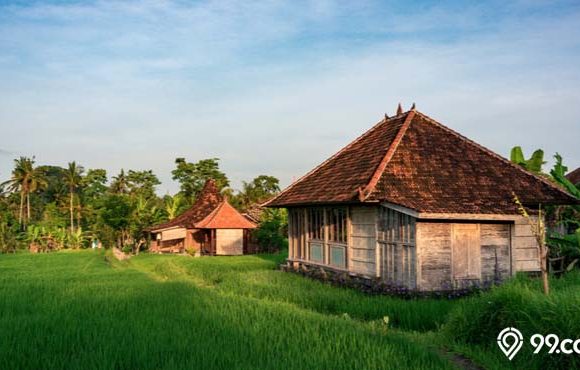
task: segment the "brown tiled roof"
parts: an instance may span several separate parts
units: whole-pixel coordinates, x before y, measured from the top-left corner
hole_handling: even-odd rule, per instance
[[[265,209],[259,204],[253,204],[245,210],[242,214],[245,217],[251,221],[255,223],[259,223],[262,217],[262,215]]]
[[[204,219],[222,203],[223,199],[213,179],[206,180],[206,182],[202,190],[193,205],[183,213],[172,220],[149,228],[152,231],[175,227],[195,228],[195,224]]]
[[[256,225],[238,212],[234,207],[230,205],[226,198],[210,213],[210,214],[200,221],[195,224],[195,228],[216,229],[251,229],[256,228]]]
[[[576,185],[576,184],[580,184],[580,168],[577,168],[577,169],[567,174],[566,177],[569,181]]]
[[[382,121],[332,157],[286,189],[265,205],[275,207],[331,203],[389,202],[421,212],[438,213],[479,213],[488,214],[503,213],[512,214],[517,212],[512,200],[512,192],[516,193],[524,204],[569,204],[577,201],[558,187],[545,180],[526,171],[502,157],[466,138],[419,112],[413,110]]]
[[[347,202],[352,201],[356,198],[359,187],[366,185],[389,148],[389,144],[393,141],[404,122],[405,115],[400,115],[388,120],[389,124],[379,123],[333,156],[300,179],[273,199],[264,204],[268,206],[281,206],[295,204],[323,203],[336,202]]]

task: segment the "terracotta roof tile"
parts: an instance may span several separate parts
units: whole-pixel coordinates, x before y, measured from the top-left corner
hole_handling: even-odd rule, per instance
[[[158,230],[172,227],[176,227],[194,228],[196,223],[207,217],[224,199],[217,188],[215,181],[209,178],[206,182],[202,190],[193,205],[183,213],[172,220],[161,224],[150,227],[149,230]]]
[[[547,180],[534,175],[511,163],[506,159],[468,139],[419,112],[413,110],[382,121],[321,165],[293,184],[265,205],[274,207],[326,203],[350,203],[387,201],[421,212],[444,213],[516,213],[512,199],[512,192],[516,193],[524,204],[570,204],[578,201]]]
[[[359,188],[367,184],[381,161],[405,120],[407,114],[403,114],[382,121],[316,168],[290,186],[276,197],[265,204],[269,206],[277,206],[306,203],[320,203],[356,201]]]
[[[216,229],[251,229],[256,228],[256,225],[238,212],[234,207],[230,205],[226,198],[210,213],[210,214],[200,221],[195,224],[195,228]]]
[[[577,168],[577,169],[567,174],[566,177],[569,181],[576,185],[576,184],[580,184],[580,168]]]

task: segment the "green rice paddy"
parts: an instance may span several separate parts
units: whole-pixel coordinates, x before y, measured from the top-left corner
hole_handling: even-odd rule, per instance
[[[21,254],[0,256],[0,369],[61,369],[176,369],[187,368],[220,369],[279,369],[426,368],[450,368],[450,364],[435,353],[427,350],[398,329],[386,328],[381,322],[388,315],[395,326],[420,330],[434,328],[442,318],[429,319],[424,311],[427,307],[443,317],[449,312],[450,302],[420,302],[421,307],[411,310],[409,302],[383,297],[368,297],[356,292],[328,286],[321,283],[276,270],[277,258],[254,256],[202,258],[197,259],[179,256],[142,255],[125,262],[119,262],[101,252],[81,251],[39,255]]]
[[[502,327],[516,325],[525,333],[554,331],[563,337],[575,335],[580,328],[577,312],[580,296],[580,274],[574,273],[552,282],[554,293],[548,298],[542,296],[538,281],[520,278],[481,296],[452,301],[427,299],[407,300],[383,296],[368,296],[356,291],[332,286],[294,274],[278,271],[277,266],[286,256],[192,257],[143,254],[121,263],[104,252],[88,250],[35,255],[26,253],[0,256],[0,369],[352,369],[448,369],[466,366],[456,359],[450,360],[451,351],[465,354],[475,363],[486,368],[527,368],[576,367],[576,358],[535,354],[527,347],[510,363],[496,347],[494,338]]]

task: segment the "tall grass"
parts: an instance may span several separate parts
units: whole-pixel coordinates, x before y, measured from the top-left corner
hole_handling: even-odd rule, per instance
[[[176,256],[167,256],[162,260],[153,254],[129,261],[135,268],[161,276],[167,276],[173,278],[189,279],[199,285],[209,287],[219,294],[249,297],[274,302],[288,303],[300,308],[311,310],[322,314],[339,315],[346,313],[353,318],[366,321],[383,319],[387,315],[392,326],[400,329],[420,331],[435,330],[445,322],[449,313],[455,305],[454,301],[421,299],[409,301],[387,296],[371,296],[352,289],[332,287],[322,282],[283,272],[276,269],[278,261],[270,256],[249,256],[218,259],[214,258],[186,259]]]
[[[403,304],[411,308],[412,303],[381,297],[367,297],[273,270],[277,260],[252,256],[236,258],[209,258],[195,259],[164,256],[141,256],[122,263],[106,259],[100,252],[85,251],[34,255],[0,255],[0,369],[24,368],[35,369],[67,368],[130,369],[167,369],[190,368],[217,369],[265,369],[310,368],[345,369],[360,368],[412,369],[449,368],[449,364],[396,330],[386,330],[370,320],[387,315],[394,317],[401,315],[400,326],[424,328],[410,320],[428,318],[419,313],[403,315]],[[446,314],[450,307],[437,304],[434,310]],[[431,328],[440,321],[431,319]],[[344,312],[353,318],[343,317]]]
[[[461,301],[454,310],[442,332],[450,343],[454,343],[455,347],[489,368],[517,368],[536,369],[559,368],[580,368],[580,356],[576,354],[548,354],[548,349],[546,345],[539,354],[533,354],[534,349],[529,342],[530,337],[536,333],[544,335],[555,334],[561,339],[580,339],[580,272],[571,273],[560,279],[551,279],[552,291],[550,296],[543,295],[539,280],[520,277],[482,296]],[[496,345],[496,338],[499,332],[506,327],[514,327],[522,332],[524,339],[522,350],[516,355],[512,362],[508,361]]]

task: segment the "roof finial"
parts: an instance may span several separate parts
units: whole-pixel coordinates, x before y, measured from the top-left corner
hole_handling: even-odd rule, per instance
[[[413,103],[410,110],[412,111],[416,110],[416,105],[413,101]]]
[[[384,116],[385,120],[388,120],[389,118],[389,117],[387,113],[385,113]]]
[[[396,114],[399,115],[403,113],[403,109],[402,108],[401,103],[399,103],[398,106]]]

